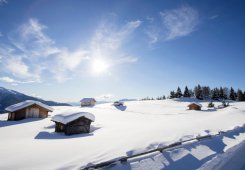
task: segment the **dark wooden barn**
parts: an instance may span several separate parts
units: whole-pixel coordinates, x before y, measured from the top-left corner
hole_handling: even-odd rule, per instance
[[[52,121],[55,122],[55,132],[63,132],[66,134],[64,135],[69,135],[83,133],[88,133],[90,132],[90,128],[91,122],[93,122],[95,119],[94,115],[90,113],[86,112],[80,112],[78,113],[68,113],[56,115],[52,118]]]
[[[190,111],[191,110],[201,110],[202,105],[198,103],[192,103],[188,105]]]
[[[19,120],[27,118],[44,118],[48,116],[48,112],[52,112],[53,109],[49,106],[37,101],[30,100],[26,100],[26,101],[15,104],[10,106],[4,109],[8,112],[8,120]]]

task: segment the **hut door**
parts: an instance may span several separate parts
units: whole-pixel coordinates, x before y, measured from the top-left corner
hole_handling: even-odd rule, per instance
[[[37,108],[31,108],[32,117],[34,118],[38,118],[39,116],[39,109]]]
[[[27,112],[26,117],[33,118],[38,118],[39,116],[39,109],[37,108],[30,108],[26,110],[28,111]]]

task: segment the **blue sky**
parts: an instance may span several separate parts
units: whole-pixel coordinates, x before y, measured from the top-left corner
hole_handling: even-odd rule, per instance
[[[128,1],[101,1],[55,0],[51,1],[45,0],[25,0],[21,1],[13,0],[0,0],[0,86],[12,89],[31,95],[59,101],[77,101],[83,97],[95,97],[99,99],[141,98],[148,96],[156,97],[163,94],[168,95],[170,90],[174,90],[180,85],[183,89],[185,85],[192,87],[197,84],[216,86],[225,86],[244,89],[245,37],[245,4],[243,0],[227,1],[221,1],[201,0],[197,1],[167,0],[146,1],[140,0]]]

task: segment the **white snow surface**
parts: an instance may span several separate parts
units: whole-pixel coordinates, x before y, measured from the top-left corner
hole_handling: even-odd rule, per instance
[[[70,106],[56,106],[50,116],[44,119],[36,118],[25,119],[20,121],[6,121],[7,114],[0,115],[0,169],[77,169],[92,163],[98,163],[120,157],[134,154],[164,146],[177,141],[192,138],[198,135],[214,134],[221,130],[223,131],[232,130],[228,134],[217,138],[189,144],[179,148],[162,153],[158,153],[147,158],[140,158],[133,160],[125,165],[118,164],[110,169],[196,169],[200,168],[206,163],[219,155],[227,152],[241,143],[245,138],[245,129],[243,126],[245,122],[245,102],[231,102],[229,107],[216,110],[207,108],[208,102],[200,102],[203,106],[201,111],[187,110],[187,106],[191,100],[160,100],[158,101],[133,101],[125,102],[124,106],[118,107],[113,106],[112,103],[101,104],[94,107],[85,108]],[[62,133],[56,133],[54,124],[51,120],[52,116],[63,113],[68,110],[76,113],[79,112],[86,112],[93,113],[97,120],[91,124],[91,133],[66,136]],[[215,106],[221,103],[214,102]]]
[[[245,141],[243,140],[242,142],[228,150],[225,153],[221,154],[218,155],[211,160],[206,163],[200,168],[198,169],[203,170],[208,170],[212,169],[219,170],[244,170],[245,168]]]
[[[90,121],[95,121],[95,117],[92,113],[86,112],[78,112],[74,113],[74,111],[65,111],[64,113],[58,114],[52,117],[51,120],[56,122],[60,122],[61,123],[66,124],[81,117],[87,117],[85,118],[92,120]]]
[[[5,108],[6,111],[13,112],[20,109],[30,106],[34,104],[39,105],[39,106],[44,108],[50,111],[53,111],[53,108],[49,106],[38,101],[31,100],[27,100],[22,102],[6,107],[8,108]]]

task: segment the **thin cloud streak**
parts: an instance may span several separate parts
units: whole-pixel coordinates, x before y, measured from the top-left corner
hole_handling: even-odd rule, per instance
[[[15,80],[12,78],[5,76],[4,77],[0,77],[0,81],[7,83],[11,83],[13,85],[24,84],[35,83],[35,81],[21,81]]]
[[[145,33],[147,36],[149,40],[149,44],[155,44],[153,43],[168,41],[187,36],[191,34],[193,32],[197,30],[197,27],[199,23],[199,15],[198,11],[193,8],[189,6],[185,5],[175,9],[169,10],[167,10],[160,12],[160,18],[158,22],[150,22],[145,31]]]
[[[220,16],[218,15],[214,15],[212,16],[211,16],[207,19],[212,20],[216,19]]]
[[[160,13],[164,27],[166,30],[167,31],[165,40],[172,40],[177,38],[186,36],[190,34],[194,31],[196,30],[196,26],[198,25],[199,17],[198,12],[194,9],[188,6],[183,6],[179,8],[172,10],[167,10],[163,12]]]

